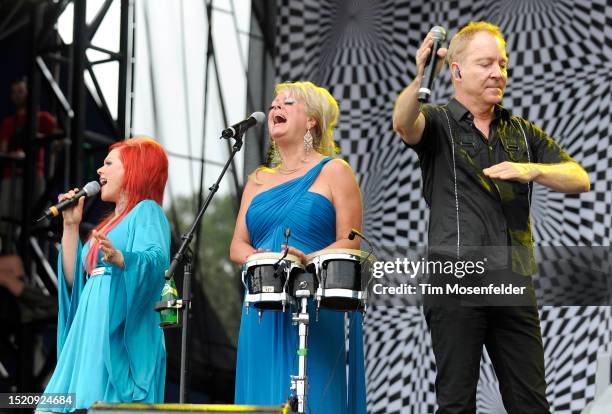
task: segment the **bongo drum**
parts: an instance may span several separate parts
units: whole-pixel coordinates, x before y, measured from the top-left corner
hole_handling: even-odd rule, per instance
[[[290,281],[298,274],[304,272],[304,267],[298,257],[291,255],[287,255],[283,259],[283,253],[269,252],[256,253],[248,257],[242,271],[242,282],[245,287],[246,293],[245,300],[247,312],[251,304],[259,310],[266,310],[285,311],[286,305],[294,305],[295,301],[290,292]]]
[[[350,249],[324,249],[308,255],[307,269],[316,275],[317,285],[315,297],[317,301],[317,307],[321,307],[341,311],[365,310],[367,298],[367,286],[371,273],[372,263],[376,260],[373,255],[365,251]]]

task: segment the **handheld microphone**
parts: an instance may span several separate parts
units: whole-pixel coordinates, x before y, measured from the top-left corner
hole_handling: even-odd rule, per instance
[[[64,200],[52,206],[45,210],[44,214],[36,221],[39,222],[46,218],[50,218],[58,216],[61,211],[72,206],[76,204],[81,196],[89,197],[98,194],[100,191],[101,185],[96,181],[91,181],[84,186],[80,191],[76,193],[74,197]]]
[[[239,122],[229,127],[222,131],[221,137],[226,139],[239,137],[250,128],[256,125],[259,125],[263,123],[266,117],[263,112],[254,112],[245,120]]]
[[[421,82],[421,86],[418,92],[418,101],[424,103],[429,102],[432,92],[436,67],[439,59],[437,53],[438,49],[442,46],[446,38],[446,30],[440,26],[434,26],[430,31],[433,35],[433,44],[432,49],[427,61],[422,81]]]

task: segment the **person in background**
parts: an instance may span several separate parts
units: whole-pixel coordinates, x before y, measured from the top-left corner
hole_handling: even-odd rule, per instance
[[[10,89],[10,98],[15,108],[15,114],[4,118],[0,126],[0,153],[7,155],[6,162],[2,162],[0,189],[0,237],[2,241],[2,250],[7,253],[11,250],[9,245],[12,238],[12,227],[6,222],[17,222],[21,221],[22,202],[23,170],[14,163],[8,159],[19,160],[25,157],[23,149],[26,138],[26,130],[28,95],[27,82],[24,78],[11,82]],[[48,112],[39,111],[37,118],[37,137],[41,138],[54,132],[57,127],[56,118]],[[36,162],[33,194],[36,198],[41,194],[44,187],[44,149],[38,149],[34,158]]]

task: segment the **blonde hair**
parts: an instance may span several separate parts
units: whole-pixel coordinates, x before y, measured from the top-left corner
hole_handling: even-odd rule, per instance
[[[307,116],[314,118],[316,120],[316,124],[310,131],[313,137],[313,149],[322,155],[334,157],[339,151],[334,141],[333,134],[333,130],[337,124],[339,113],[339,107],[337,102],[327,89],[320,87],[309,81],[301,81],[296,82],[287,82],[277,84],[275,88],[275,96],[283,93],[303,101]],[[275,151],[275,144],[271,136],[270,138],[270,146],[266,163],[267,166],[272,168],[280,166],[282,162],[279,157],[274,155]],[[263,168],[259,167],[254,173]]]
[[[462,28],[454,35],[450,42],[447,54],[447,61],[450,66],[453,62],[460,61],[465,50],[475,34],[484,31],[489,33],[498,38],[501,42],[504,48],[506,47],[506,41],[503,36],[499,27],[488,22],[482,21],[470,22]]]

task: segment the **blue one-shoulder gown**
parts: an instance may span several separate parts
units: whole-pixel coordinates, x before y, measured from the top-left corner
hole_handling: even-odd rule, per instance
[[[322,309],[317,322],[314,316],[314,302],[309,304],[310,316],[307,373],[309,383],[307,405],[308,413],[353,414],[366,413],[364,361],[361,314],[349,313],[349,327],[348,381],[346,365],[347,360],[344,321],[344,313]],[[246,222],[252,246],[279,252],[284,241],[284,232],[287,227],[291,229],[289,244],[307,254],[324,248],[336,241],[335,210],[331,202],[324,196],[308,191],[323,167],[331,158],[325,158],[303,176],[263,192],[254,197],[246,213]],[[238,347],[235,399],[238,404],[281,404],[287,401],[290,394],[290,375],[296,375],[298,369],[296,352],[298,343],[297,327],[292,324],[290,311],[284,312],[265,311],[260,323],[256,310],[252,308],[247,316],[243,305]]]
[[[58,363],[44,393],[75,393],[76,404],[72,410],[63,410],[39,407],[42,411],[69,411],[88,408],[96,401],[115,402],[163,402],[166,360],[163,332],[159,326],[159,315],[154,309],[155,302],[159,300],[164,281],[164,272],[169,267],[170,239],[169,224],[161,207],[153,200],[144,200],[138,204],[108,233],[108,237],[116,248],[122,251],[125,262],[123,270],[99,260],[97,265],[105,267],[105,274],[86,279],[83,264],[89,248],[89,241],[83,248],[79,242],[75,263],[75,276],[71,289],[66,284],[62,266],[61,253],[58,261],[59,297],[59,310],[57,340]]]

